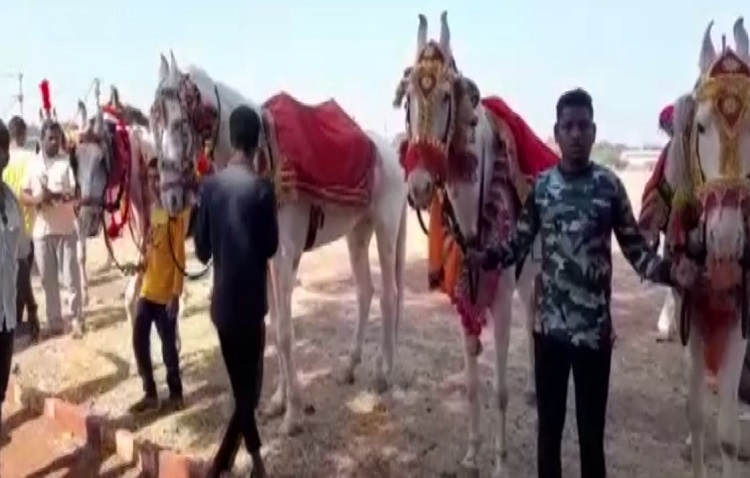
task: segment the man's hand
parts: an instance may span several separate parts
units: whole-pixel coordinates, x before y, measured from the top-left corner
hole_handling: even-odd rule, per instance
[[[700,274],[700,267],[694,262],[687,258],[683,258],[673,266],[671,271],[674,282],[680,287],[684,289],[688,289],[694,286]]]
[[[172,320],[176,320],[179,313],[179,296],[174,296],[166,306],[166,312],[168,317]]]

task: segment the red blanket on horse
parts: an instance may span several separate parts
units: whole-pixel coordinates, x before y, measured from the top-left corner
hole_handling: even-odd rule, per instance
[[[494,96],[483,99],[481,103],[493,116],[505,123],[510,130],[514,144],[506,145],[509,149],[508,153],[515,158],[521,172],[527,180],[533,181],[539,173],[559,163],[559,156],[538,137],[523,119],[509,107],[507,103],[499,97]],[[495,120],[496,131],[499,126]]]
[[[263,106],[270,115],[268,137],[274,159],[278,161],[280,185],[284,192],[305,194],[323,201],[332,202],[350,206],[360,206],[368,204],[371,198],[376,148],[368,136],[333,99],[317,105],[305,105],[290,95],[282,92],[270,98]]]

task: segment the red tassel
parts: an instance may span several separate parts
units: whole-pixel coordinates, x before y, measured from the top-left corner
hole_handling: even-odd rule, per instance
[[[42,107],[49,118],[51,115],[51,107],[52,109],[51,100],[49,82],[46,78],[39,85],[42,97]]]

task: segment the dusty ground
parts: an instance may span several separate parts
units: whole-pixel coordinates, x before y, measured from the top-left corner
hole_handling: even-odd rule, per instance
[[[442,296],[426,293],[425,240],[414,219],[410,224],[405,315],[400,331],[397,383],[393,391],[379,399],[367,392],[379,333],[378,300],[374,300],[363,365],[353,386],[339,385],[335,379],[353,332],[356,306],[344,243],[338,243],[307,256],[302,263],[294,310],[297,358],[308,403],[314,406],[315,413],[309,416],[305,433],[290,440],[277,434],[278,420],[264,423],[262,433],[273,477],[459,477],[457,464],[464,452],[467,433],[463,395],[445,383],[462,369],[462,354],[456,317]],[[140,383],[132,363],[130,329],[120,304],[125,281],[115,271],[91,277],[91,303],[86,314],[93,331],[81,342],[60,338],[18,353],[21,380],[80,403],[84,403],[138,431],[138,436],[196,455],[209,456],[214,450],[230,407],[228,385],[214,332],[207,317],[206,281],[190,283],[191,298],[181,327],[183,371],[188,409],[171,417],[153,416],[134,420],[126,414],[127,405],[140,396]],[[682,442],[686,435],[683,354],[680,344],[656,345],[653,333],[665,291],[640,281],[617,253],[613,308],[619,339],[614,359],[607,431],[610,477],[687,477],[689,466],[681,457]],[[535,469],[535,412],[521,400],[526,368],[527,347],[520,317],[514,321],[510,358],[509,477],[531,477]],[[485,439],[482,456],[486,470],[491,470],[492,431],[498,420],[491,399],[492,352],[489,346],[482,357],[482,428]],[[577,476],[578,460],[574,415],[570,413],[564,448],[565,476]],[[637,210],[645,173],[628,173],[624,175]],[[277,364],[273,347],[267,349],[265,398],[271,393]],[[89,270],[95,270],[105,259],[101,238],[90,242]],[[129,238],[116,247],[119,261],[128,256]],[[376,287],[380,279],[374,250],[371,255]],[[719,461],[712,437],[711,466],[716,467]],[[153,336],[154,359],[160,365],[158,339]],[[163,383],[163,368],[159,365],[156,374]],[[749,465],[743,465],[743,473],[750,472]]]

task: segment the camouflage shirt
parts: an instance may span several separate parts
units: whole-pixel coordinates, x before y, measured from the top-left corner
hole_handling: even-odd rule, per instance
[[[624,255],[641,277],[660,283],[669,284],[669,264],[663,260],[650,248],[638,229],[625,187],[613,171],[593,163],[588,169],[575,173],[564,173],[559,166],[546,171],[539,176],[520,216],[515,233],[508,242],[497,249],[502,267],[508,267],[526,256],[537,234],[541,234],[542,260],[540,306],[536,331],[577,345],[596,348],[612,337],[612,323],[610,307],[612,283],[612,264],[611,241],[613,231]]]

